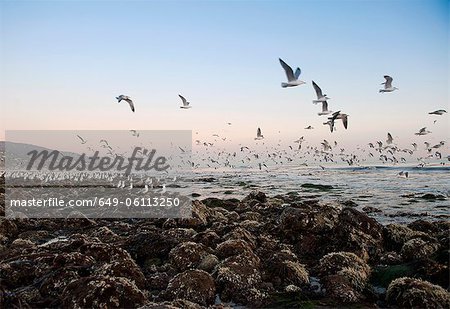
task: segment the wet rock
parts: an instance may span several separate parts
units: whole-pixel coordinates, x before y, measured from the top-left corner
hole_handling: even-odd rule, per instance
[[[133,234],[125,241],[124,247],[131,255],[136,261],[139,265],[143,265],[145,261],[156,258],[163,260],[167,260],[170,250],[176,246],[179,242],[178,240],[168,237],[160,230],[152,230],[148,231],[144,231],[139,233]]]
[[[0,217],[0,235],[3,235],[8,238],[13,237],[17,234],[18,230],[18,228],[14,221],[12,220]]]
[[[181,271],[184,271],[188,269],[195,268],[199,265],[208,254],[206,247],[203,245],[192,242],[183,242],[171,250],[169,254],[169,260],[175,267]]]
[[[387,298],[388,303],[405,308],[450,308],[450,293],[441,287],[422,280],[405,277],[394,280],[387,289]]]
[[[321,206],[315,205],[303,204],[298,207],[286,207],[283,211],[280,217],[280,229],[283,233],[291,238],[294,238],[302,232],[317,233],[325,232],[331,230],[337,222],[338,218],[339,210],[333,207],[327,206]]]
[[[339,202],[346,207],[357,207],[358,205],[357,203],[352,200],[347,200]]]
[[[220,237],[215,231],[211,230],[206,230],[206,231],[196,234],[193,238],[194,242],[200,243],[206,246],[212,248],[216,248],[217,244],[221,242],[221,238]]]
[[[166,299],[172,299],[181,298],[206,306],[214,303],[216,292],[216,288],[214,280],[207,272],[200,270],[188,270],[175,276],[170,282],[164,295]]]
[[[310,189],[314,189],[322,191],[328,191],[334,189],[334,187],[330,185],[314,184],[310,183],[306,183],[301,185],[302,188]]]
[[[366,206],[361,209],[366,213],[370,214],[371,213],[379,213],[383,211],[379,209],[371,206]]]
[[[414,238],[409,240],[402,246],[401,253],[402,257],[406,260],[416,260],[426,258],[433,254],[437,251],[439,247],[438,243],[431,240],[427,241],[420,238]]]
[[[137,307],[143,305],[146,300],[144,293],[131,281],[124,277],[97,276],[93,277],[86,277],[73,281],[66,286],[62,294],[63,304],[65,307],[76,308],[114,308]]]
[[[413,238],[417,238],[417,237],[425,234],[421,232],[415,231],[406,226],[394,223],[395,224],[390,224],[386,226],[384,233],[384,237],[386,242],[386,246],[389,250],[393,250],[399,252],[402,247],[404,243]]]
[[[222,299],[226,301],[230,301],[233,300],[234,302],[248,305],[261,302],[265,299],[266,295],[258,289],[262,281],[258,263],[254,259],[250,260],[244,255],[240,255],[238,256],[233,256],[225,260],[217,266],[215,273],[216,282]]]
[[[223,239],[226,240],[233,240],[231,239],[238,240],[242,240],[248,243],[252,249],[255,249],[257,244],[256,237],[252,235],[249,231],[244,228],[240,227],[237,227],[231,231],[224,236]]]
[[[243,220],[250,220],[259,222],[262,221],[262,215],[260,213],[252,211],[248,211],[241,214],[240,217]]]
[[[347,252],[333,252],[323,257],[319,262],[316,271],[322,279],[328,295],[333,298],[343,303],[356,302],[362,299],[361,291],[366,287],[371,270],[369,266],[363,260],[353,253]]]
[[[224,259],[228,257],[243,254],[249,255],[253,253],[252,247],[245,241],[244,240],[230,239],[219,244],[217,247],[216,251],[219,258]]]
[[[444,195],[438,194],[427,193],[423,195],[420,198],[427,200],[444,200],[447,198]]]
[[[426,259],[422,259],[413,263],[415,270],[411,275],[418,278],[428,281],[434,284],[437,284],[443,287],[450,287],[449,267],[447,261],[443,263],[439,263],[429,258]]]
[[[324,280],[324,288],[325,286],[327,296],[341,303],[356,303],[362,300],[362,294],[353,288],[348,278],[338,274],[334,275],[326,276],[326,280]]]
[[[260,191],[252,191],[250,194],[245,197],[242,201],[244,203],[246,203],[250,201],[256,201],[260,203],[264,203],[267,201],[267,197],[265,193]]]
[[[424,220],[417,220],[408,224],[407,227],[415,231],[418,231],[429,234],[434,234],[439,232],[440,231],[439,227],[432,223]]]
[[[198,266],[198,269],[203,270],[207,272],[209,272],[213,271],[215,267],[219,264],[219,260],[216,256],[212,254],[208,254],[203,258]]]
[[[206,198],[208,199],[203,199],[202,202],[204,204],[209,208],[216,208],[218,207],[223,208],[230,211],[234,211],[239,203],[239,200],[233,199],[226,199],[210,198]]]
[[[380,257],[380,263],[386,265],[393,265],[402,263],[403,260],[401,255],[397,253],[394,251],[384,252]]]
[[[208,224],[208,219],[210,219],[214,214],[215,213],[206,206],[206,205],[199,201],[195,199],[192,203],[192,218],[187,218],[179,219],[178,221],[178,225],[179,227],[183,227],[196,228],[209,225]]]
[[[275,283],[279,283],[284,286],[291,285],[299,286],[303,286],[309,283],[309,275],[304,265],[299,262],[297,256],[289,250],[285,249],[275,253],[265,264],[266,271],[270,273],[270,281]]]
[[[384,227],[374,219],[369,217],[365,214],[353,208],[344,208],[338,218],[338,222],[335,226],[333,233],[333,246],[336,251],[345,251],[352,252],[365,260],[377,260],[379,256],[384,250],[384,244],[383,233]]]
[[[110,229],[107,227],[106,226],[102,226],[97,229],[93,230],[92,233],[90,233],[91,236],[99,238],[102,242],[108,242],[106,243],[115,242],[121,240],[121,237],[120,237]]]

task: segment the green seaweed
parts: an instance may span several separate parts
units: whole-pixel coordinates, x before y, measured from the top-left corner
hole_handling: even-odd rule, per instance
[[[302,188],[313,189],[321,190],[324,191],[328,191],[334,189],[334,187],[330,185],[324,185],[318,184],[306,183],[301,185]]]
[[[371,282],[375,285],[387,288],[391,281],[401,277],[406,277],[414,275],[414,270],[409,262],[404,264],[375,267],[372,275]]]

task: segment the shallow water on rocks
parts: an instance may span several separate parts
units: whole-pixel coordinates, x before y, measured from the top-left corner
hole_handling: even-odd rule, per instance
[[[223,198],[236,198],[241,199],[253,190],[261,190],[271,197],[280,194],[297,194],[304,198],[318,199],[325,202],[341,203],[367,212],[371,216],[383,223],[398,222],[406,223],[421,218],[428,220],[449,219],[450,198],[450,167],[427,167],[423,168],[409,167],[357,167],[327,168],[323,169],[301,167],[297,168],[291,166],[271,170],[267,172],[256,170],[223,171],[211,170],[195,171],[195,176],[193,182],[187,185],[187,189],[196,195],[200,193],[199,199],[210,197]],[[405,178],[398,175],[401,170],[409,173],[409,177]]]

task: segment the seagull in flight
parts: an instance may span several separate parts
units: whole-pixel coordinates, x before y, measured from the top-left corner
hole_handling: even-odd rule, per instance
[[[386,143],[388,144],[392,144],[393,140],[393,138],[391,134],[389,133],[387,133],[387,138]]]
[[[188,109],[192,107],[188,105],[191,103],[189,102],[181,95],[179,95],[179,96],[182,101],[182,103],[183,105],[179,107],[183,109]]]
[[[86,144],[87,141],[83,139],[80,135],[77,135],[77,137],[81,140],[81,144]]]
[[[316,104],[320,102],[325,102],[329,99],[326,94],[322,94],[322,91],[320,87],[313,81],[312,80],[312,84],[315,90],[317,96],[317,100],[313,100],[313,103]]]
[[[442,114],[447,113],[447,111],[442,109],[437,110],[432,112],[427,113],[429,114],[434,115],[444,115]]]
[[[420,129],[418,133],[415,133],[415,135],[421,135],[419,136],[423,135],[426,135],[430,133],[433,133],[427,130],[426,131],[426,127],[424,127]]]
[[[333,112],[329,110],[328,109],[328,105],[327,101],[322,101],[322,112],[319,112],[318,114],[319,116],[323,115],[327,115]]]
[[[297,67],[295,73],[295,75],[291,67],[281,59],[279,57],[279,61],[281,65],[285,71],[287,78],[288,82],[286,83],[282,82],[281,85],[283,88],[299,86],[300,85],[305,84],[305,82],[298,79],[301,73],[301,69]]]
[[[303,129],[310,130],[315,128],[313,127],[310,125],[306,127]]]
[[[331,132],[333,132],[334,124],[335,120],[337,119],[341,119],[343,123],[345,129],[347,129],[348,125],[348,115],[339,111],[336,112],[332,114],[332,117],[327,118],[330,120],[326,123],[323,124],[329,124]],[[329,123],[330,122],[332,123]]]
[[[123,100],[127,102],[128,102],[129,105],[133,113],[134,111],[135,113],[135,110],[133,102],[129,96],[123,95],[119,95],[119,96],[115,98],[118,100],[118,104],[119,103]]]
[[[264,138],[264,137],[261,132],[261,130],[258,126],[257,133],[257,138],[256,136],[255,140],[260,140]]]
[[[384,89],[380,89],[379,92],[380,93],[389,92],[393,92],[394,90],[398,90],[398,88],[392,86],[393,77],[386,75],[384,77],[386,81],[380,85],[384,85]]]

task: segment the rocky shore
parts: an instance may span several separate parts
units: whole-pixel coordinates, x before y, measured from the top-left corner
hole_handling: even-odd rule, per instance
[[[250,308],[286,308],[383,307],[450,308],[449,281],[449,221],[430,222],[419,220],[406,225],[394,224],[382,225],[362,212],[350,207],[322,204],[315,200],[305,200],[292,195],[270,197],[261,192],[253,192],[242,200],[209,198],[194,201],[192,219],[130,219],[116,220],[64,219],[22,219],[8,220],[0,218],[0,308],[57,307],[87,308],[225,308],[240,305]]]

